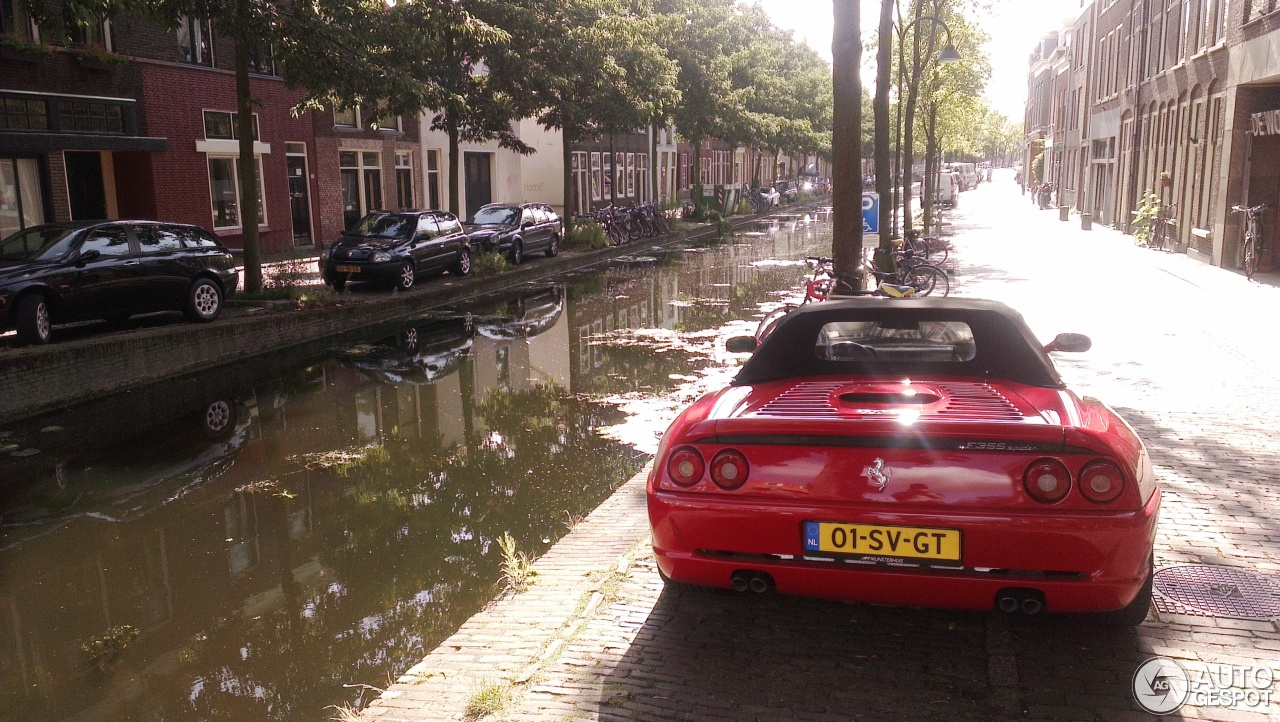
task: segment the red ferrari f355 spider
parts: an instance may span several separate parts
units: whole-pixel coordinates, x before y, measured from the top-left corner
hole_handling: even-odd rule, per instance
[[[1104,612],[1109,623],[1139,625],[1149,611],[1155,534],[1160,498],[1148,452],[1132,428],[1106,405],[1066,389],[1047,353],[1088,350],[1088,337],[1066,333],[1042,347],[1016,312],[999,303],[978,300],[862,298],[803,306],[781,318],[727,388],[699,400],[677,417],[662,439],[647,488],[653,544],[660,572],[665,580],[704,586],[903,605],[1014,612]],[[731,339],[731,350],[753,350],[755,338]]]

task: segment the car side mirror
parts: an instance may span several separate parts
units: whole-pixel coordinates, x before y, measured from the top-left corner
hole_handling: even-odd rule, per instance
[[[81,252],[77,258],[77,265],[81,265],[99,259],[101,256],[101,252],[95,249],[92,249]]]
[[[726,350],[730,353],[753,353],[758,347],[758,340],[753,336],[741,336],[728,339],[726,343]]]
[[[1092,343],[1090,338],[1084,334],[1072,333],[1061,333],[1055,337],[1055,339],[1044,347],[1045,353],[1058,352],[1078,353],[1090,350]]]
[[[524,228],[529,228],[536,224],[532,221],[526,221],[522,223],[521,227]]]

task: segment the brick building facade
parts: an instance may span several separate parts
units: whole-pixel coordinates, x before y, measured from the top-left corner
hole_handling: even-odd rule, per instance
[[[1062,202],[1103,222],[1128,230],[1133,212],[1153,193],[1170,211],[1176,248],[1214,265],[1235,267],[1241,234],[1241,215],[1231,212],[1232,206],[1267,204],[1262,226],[1273,236],[1280,197],[1280,124],[1267,121],[1280,107],[1280,59],[1272,50],[1280,38],[1280,3],[1271,0],[1103,0],[1082,5],[1081,15],[1064,33],[1052,33],[1053,41],[1074,31],[1074,54],[1087,60],[1074,72],[1089,79],[1075,89],[1083,91],[1087,102],[1076,104],[1070,96],[1046,91],[1058,78],[1045,75],[1045,40],[1032,56],[1026,122],[1028,164],[1043,150],[1043,138],[1057,129],[1047,120],[1065,115],[1081,121],[1083,155],[1078,166],[1060,168],[1046,161],[1047,180],[1079,191],[1062,197]]]

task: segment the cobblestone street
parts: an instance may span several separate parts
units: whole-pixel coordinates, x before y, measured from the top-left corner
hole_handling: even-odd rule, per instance
[[[637,477],[564,541],[582,554],[574,574],[549,573],[529,592],[496,603],[405,677],[364,714],[380,720],[466,719],[468,702],[488,686],[510,696],[495,719],[708,720],[1153,720],[1134,703],[1131,684],[1136,667],[1155,654],[1186,661],[1280,668],[1280,632],[1275,623],[1156,612],[1137,630],[1116,632],[1075,617],[1022,618],[663,588],[647,548],[647,524],[625,515],[643,513],[643,483]],[[1072,389],[1107,401],[1137,428],[1151,452],[1164,495],[1156,553],[1157,568],[1186,563],[1212,564],[1280,575],[1280,343],[1275,333],[1280,289],[1177,255],[1137,248],[1130,238],[1108,228],[1081,231],[1078,219],[1060,223],[1056,212],[1035,210],[1007,176],[966,193],[953,218],[953,295],[998,299],[1021,311],[1041,340],[1064,331],[1083,332],[1094,340],[1091,352],[1055,359]],[[1280,719],[1280,704],[1250,708],[1185,707],[1172,719],[1249,720]],[[484,658],[485,640],[526,649],[516,656]],[[521,619],[544,629],[537,638],[516,639]],[[566,560],[554,550],[543,568],[560,569]],[[475,625],[489,633],[472,649]]]

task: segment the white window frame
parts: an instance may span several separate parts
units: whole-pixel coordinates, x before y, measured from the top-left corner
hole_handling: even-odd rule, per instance
[[[179,32],[184,24],[187,28],[188,33],[195,36],[192,52],[198,56],[201,44],[200,37],[205,36],[208,41],[208,58],[197,57],[192,60],[179,60],[185,64],[199,65],[206,67],[215,67],[214,36],[212,32],[212,24],[210,20],[195,18],[191,16],[184,15],[179,18],[179,28],[175,30],[175,39],[179,38]],[[183,45],[179,42],[177,46],[181,49]]]
[[[382,175],[383,167],[381,166],[382,156],[381,151],[376,151],[360,148],[347,148],[339,147],[340,170],[357,170],[357,181],[359,216],[363,217],[373,209],[367,208],[367,199],[366,170],[375,169],[379,171],[379,183],[385,183]],[[357,160],[357,166],[342,166],[340,157],[343,152],[355,153]],[[365,165],[365,154],[377,155],[378,161],[376,165]],[[386,199],[381,197],[382,205],[386,206]],[[383,187],[379,192],[380,198],[382,195]]]
[[[413,180],[413,172],[412,151],[397,151],[394,152],[394,170],[395,174],[397,202],[401,201],[400,194],[400,187],[399,180],[401,171],[407,170],[410,184],[410,202],[408,206],[410,209],[416,207],[416,189]]]
[[[239,155],[224,153],[206,153],[206,171],[211,173],[210,162],[216,159],[230,159],[232,163],[236,201],[237,214],[241,219],[240,225],[230,226],[216,226],[217,213],[214,207],[212,179],[207,177],[209,179],[211,220],[212,226],[216,232],[243,230],[243,208],[239,167]],[[262,158],[262,154],[255,154],[255,158],[258,168],[259,206],[260,220],[258,224],[259,229],[267,227],[268,221]]]
[[[444,189],[440,183],[441,151],[437,149],[424,149],[424,174],[425,184],[423,188],[423,205],[433,210],[440,210],[439,206],[443,204]],[[434,181],[436,192],[436,204],[431,204],[430,191]],[[434,158],[434,169],[431,162]]]

